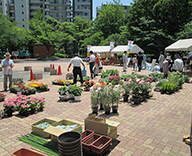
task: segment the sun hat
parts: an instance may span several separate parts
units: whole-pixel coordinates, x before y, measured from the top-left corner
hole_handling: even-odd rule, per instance
[[[4,55],[4,57],[8,57],[7,56],[11,57],[10,53],[8,52],[7,51]]]
[[[171,57],[169,56],[166,57],[167,60],[171,60]]]

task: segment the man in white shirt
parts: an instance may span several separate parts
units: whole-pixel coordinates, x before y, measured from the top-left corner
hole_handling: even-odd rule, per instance
[[[14,63],[10,58],[11,56],[9,52],[6,52],[4,56],[6,58],[1,61],[1,65],[4,70],[3,72],[4,78],[4,91],[7,91],[7,81],[9,77],[9,88],[11,87],[12,83],[12,73],[13,75],[12,68],[14,67]]]
[[[96,76],[95,75],[93,68],[95,64],[95,56],[91,50],[90,53],[91,54],[89,59],[90,59],[89,63],[90,65],[90,69],[91,77],[92,79]]]
[[[83,77],[82,76],[81,63],[85,69],[85,66],[81,58],[77,56],[79,55],[77,54],[75,54],[75,57],[70,60],[70,63],[67,69],[68,72],[69,70],[69,69],[73,63],[73,84],[76,84],[77,80],[77,75],[81,76],[80,77],[81,86],[83,86]]]
[[[127,62],[127,51],[124,51],[123,58],[123,72],[127,71],[126,70]]]
[[[180,56],[178,54],[177,57],[175,58],[177,58],[174,62],[174,70],[182,72],[183,70],[184,65],[182,60]]]

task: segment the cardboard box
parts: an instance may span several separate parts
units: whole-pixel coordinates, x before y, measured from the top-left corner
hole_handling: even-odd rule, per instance
[[[43,119],[37,122],[32,124],[31,126],[32,128],[32,132],[35,134],[45,138],[50,138],[50,134],[49,134],[45,132],[44,133],[44,129],[39,127],[34,126],[36,125],[44,122],[49,122],[51,124],[59,120],[55,118],[51,119],[52,118],[46,118],[44,119]]]
[[[85,124],[85,130],[92,130],[96,133],[103,135],[105,135],[113,139],[114,141],[117,137],[117,128],[120,123],[118,122],[113,121],[109,120],[106,120],[102,118],[100,118],[104,120],[100,120],[102,122],[97,121],[99,120],[95,115],[93,115],[88,117],[84,120]],[[110,131],[108,134],[108,126],[110,126]],[[95,119],[96,117],[98,119]],[[95,118],[93,117],[95,116]]]
[[[61,120],[57,122],[55,122],[50,126],[46,129],[43,131],[51,135],[51,139],[52,141],[57,143],[57,137],[61,134],[66,132],[68,132],[62,129],[57,128],[54,126],[63,125],[73,125],[78,124],[78,126],[74,129],[71,131],[79,132],[79,134],[82,130],[82,124],[84,123],[71,119],[63,119],[65,120]]]

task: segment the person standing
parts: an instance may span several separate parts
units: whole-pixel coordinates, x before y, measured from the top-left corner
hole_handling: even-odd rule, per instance
[[[137,56],[135,54],[132,60],[133,60],[133,70],[137,70],[137,65],[136,67],[137,63]]]
[[[164,78],[167,78],[169,70],[170,62],[171,59],[170,56],[167,56],[165,60],[163,61],[162,70],[163,68]]]
[[[137,59],[138,60],[138,64],[139,72],[141,71],[141,67],[143,58],[143,56],[141,52],[139,52]]]
[[[90,71],[91,77],[92,79],[96,76],[95,75],[93,68],[95,64],[95,56],[92,51],[90,51],[90,55],[91,53],[89,62],[90,66]]]
[[[98,52],[97,55],[95,56],[97,56],[95,60],[96,64],[95,65],[95,71],[94,69],[95,75],[98,75],[99,74],[99,70],[100,58],[100,54]]]
[[[143,61],[144,69],[146,69],[146,60],[147,58],[144,52],[143,54]]]
[[[3,72],[4,76],[4,84],[3,88],[4,86],[4,91],[7,91],[7,81],[9,77],[9,90],[12,84],[12,73],[13,75],[12,68],[14,67],[14,63],[10,58],[11,56],[9,52],[6,52],[4,56],[6,58],[2,60],[1,65],[4,70]]]
[[[123,58],[123,72],[126,72],[127,60],[127,51],[124,51]]]
[[[160,55],[158,59],[159,64],[160,68],[160,71],[163,72],[162,66],[165,58],[162,51],[161,53],[160,51]]]
[[[177,71],[182,72],[183,70],[184,65],[183,61],[179,55],[177,55],[176,60],[174,62],[174,69]]]
[[[77,75],[79,75],[81,84],[82,87],[83,85],[83,78],[82,74],[81,65],[82,64],[85,70],[85,66],[81,58],[77,56],[79,55],[77,54],[75,54],[75,57],[70,60],[70,63],[67,69],[68,72],[70,68],[73,63],[73,84],[76,84],[77,82]]]

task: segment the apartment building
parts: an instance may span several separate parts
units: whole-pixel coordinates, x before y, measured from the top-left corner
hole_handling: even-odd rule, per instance
[[[0,0],[0,12],[5,15],[9,15],[9,1],[7,0]]]
[[[79,17],[83,18],[84,17],[90,20],[92,20],[92,16],[93,18],[92,14],[93,10],[92,11],[93,5],[93,0],[73,0],[73,17]]]

